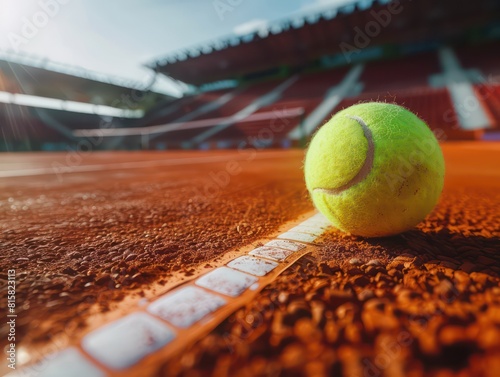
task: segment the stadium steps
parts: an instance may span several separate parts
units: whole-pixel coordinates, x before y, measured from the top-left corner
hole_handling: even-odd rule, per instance
[[[496,132],[500,131],[500,85],[490,85],[481,84],[477,85],[474,85],[474,89],[477,95],[490,118],[493,130]]]
[[[278,100],[282,94],[282,92],[298,80],[298,74],[277,85],[274,83],[268,83],[262,84],[262,87],[267,89],[268,85],[272,85],[273,89],[257,97],[240,110],[230,116],[228,120],[214,126],[194,137],[191,141],[194,144],[198,144],[203,142],[218,133],[254,113],[259,109],[263,107],[271,104]],[[257,92],[263,91],[261,87]],[[253,91],[255,92],[256,87],[253,87]]]
[[[196,118],[195,120],[221,118],[228,118],[233,116],[260,98],[268,94],[274,90],[280,85],[284,83],[286,80],[281,79],[266,81],[247,86],[242,88],[239,94],[225,105],[211,112]],[[256,112],[261,108],[268,104],[265,104],[254,111]],[[279,94],[274,101],[281,97],[281,92]]]
[[[195,97],[182,97],[175,100],[165,100],[158,103],[147,112],[144,117],[141,121],[137,123],[137,126],[147,126],[159,121],[159,119],[165,118],[171,115],[171,114],[180,110],[182,106],[186,105],[188,101],[192,101]]]
[[[486,113],[477,96],[469,77],[462,68],[459,61],[451,48],[446,47],[439,50],[439,56],[443,71],[442,78],[451,95],[452,103],[456,110],[458,116],[458,120],[461,127],[466,130],[474,130],[488,128],[490,125],[490,121]]]
[[[324,99],[325,95],[331,87],[338,84],[343,78],[348,71],[346,68],[332,70],[305,74],[301,75],[295,83],[282,92],[281,97],[271,104],[263,107],[253,114],[261,114],[270,113],[274,115],[269,119],[262,119],[258,121],[240,121],[216,136],[233,139],[239,136],[264,145],[281,145],[281,141],[288,139],[287,134],[299,125],[307,115],[309,115]],[[296,115],[299,110],[303,113],[300,116]],[[259,139],[272,139],[267,141]]]
[[[184,116],[173,121],[163,125],[168,131],[163,131],[154,135],[149,139],[158,142],[163,142],[172,145],[181,145],[180,141],[189,140],[197,136],[200,132],[200,128],[195,128],[189,127],[190,122],[197,122],[205,120],[218,119],[218,120],[228,118],[246,106],[253,100],[276,86],[276,81],[257,84],[252,86],[238,88],[222,95],[217,103],[208,102],[200,108],[188,113]],[[213,95],[214,92],[206,92],[206,96]]]
[[[297,140],[311,134],[335,111],[343,107],[338,105],[349,103],[353,104],[364,99],[379,100],[396,91],[414,87],[419,88],[427,88],[430,76],[439,72],[439,61],[435,53],[431,52],[389,60],[380,60],[367,63],[361,68],[354,67],[350,73],[353,77],[346,77],[343,83],[329,92],[322,104],[302,123],[303,131],[298,127],[290,133],[290,139]],[[357,96],[362,90],[367,94]],[[412,72],[411,76],[407,72]]]
[[[211,100],[211,93],[206,93],[205,96],[209,98],[203,100],[201,105],[193,110],[178,118],[173,123],[187,122],[196,119],[200,119],[202,115],[209,113],[221,108],[236,97],[241,93],[241,89],[237,89],[227,93],[225,93],[218,98]]]
[[[356,65],[349,71],[340,84],[331,88],[327,93],[323,100],[310,114],[301,125],[298,126],[290,132],[288,136],[292,140],[299,140],[312,134],[315,129],[330,115],[332,111],[342,100],[356,85],[363,70],[363,65]]]
[[[232,91],[223,90],[203,93],[196,95],[181,98],[162,108],[155,108],[147,114],[143,122],[139,122],[137,126],[146,126],[173,123],[192,120],[203,114],[214,110],[224,105],[238,95],[239,89]]]

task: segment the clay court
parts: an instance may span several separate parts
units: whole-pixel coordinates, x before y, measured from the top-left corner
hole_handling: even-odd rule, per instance
[[[500,2],[489,0],[289,0],[285,1],[197,0],[184,1],[0,0],[0,297],[2,310],[0,376],[14,377],[499,377],[500,373]]]
[[[134,309],[141,300],[154,298],[158,291],[195,278],[207,270],[223,265],[227,255],[245,247],[255,247],[271,238],[284,225],[293,222],[314,210],[305,190],[302,171],[303,151],[250,150],[205,152],[98,152],[78,155],[78,165],[68,166],[68,154],[1,155],[2,271],[11,268],[14,260],[17,275],[18,337],[23,353],[39,359],[47,347],[59,348],[79,344],[84,333]],[[446,182],[441,201],[431,215],[413,231],[385,239],[361,239],[330,229],[314,243],[315,247],[209,333],[188,346],[177,357],[151,362],[156,375],[300,375],[341,374],[360,377],[368,364],[385,376],[496,375],[500,353],[499,321],[500,175],[498,169],[500,143],[453,142],[441,144],[446,160]],[[402,333],[406,337],[386,370],[380,355],[390,351],[380,347],[384,341],[397,342]],[[215,189],[213,177],[230,167],[231,176]],[[68,169],[58,175],[52,169],[63,164]]]

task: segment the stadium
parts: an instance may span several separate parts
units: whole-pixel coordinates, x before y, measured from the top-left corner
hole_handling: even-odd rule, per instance
[[[2,306],[5,310],[0,340],[5,355],[0,371],[5,376],[81,377],[126,376],[272,376],[402,377],[497,376],[500,369],[500,9],[499,1],[350,0],[317,2],[323,5],[255,24],[253,28],[206,41],[204,35],[196,35],[197,44],[175,49],[153,40],[154,58],[141,60],[147,80],[124,78],[9,49],[0,50],[0,201]],[[375,102],[401,105],[423,120],[439,143],[445,162],[444,188],[435,208],[412,229],[387,237],[366,238],[342,231],[318,211],[304,180],[304,159],[313,136],[335,115],[354,104]],[[63,0],[40,1],[37,13],[19,18],[21,34],[6,33],[12,45],[28,39],[27,30],[42,36],[45,26],[75,4]],[[258,5],[243,1],[218,0],[206,5],[221,23]],[[173,1],[160,16],[174,24],[185,22],[172,17]]]

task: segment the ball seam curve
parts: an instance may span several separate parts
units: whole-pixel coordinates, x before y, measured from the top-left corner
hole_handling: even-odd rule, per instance
[[[349,181],[347,183],[335,188],[320,188],[322,187],[314,188],[313,191],[326,193],[332,195],[337,195],[357,184],[364,180],[372,170],[374,159],[374,145],[372,133],[366,123],[361,117],[353,115],[346,115],[346,117],[356,121],[362,128],[364,136],[367,140],[368,146],[365,159],[363,165],[354,177]]]

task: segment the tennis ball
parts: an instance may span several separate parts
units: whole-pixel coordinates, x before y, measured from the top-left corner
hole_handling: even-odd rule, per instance
[[[445,166],[443,156],[437,140],[426,124],[414,114],[401,106],[387,103],[372,102],[354,105],[337,113],[313,136],[306,154],[304,166],[306,186],[317,209],[322,213],[340,230],[356,235],[367,237],[377,237],[393,235],[409,230],[425,218],[437,203],[443,187]]]

